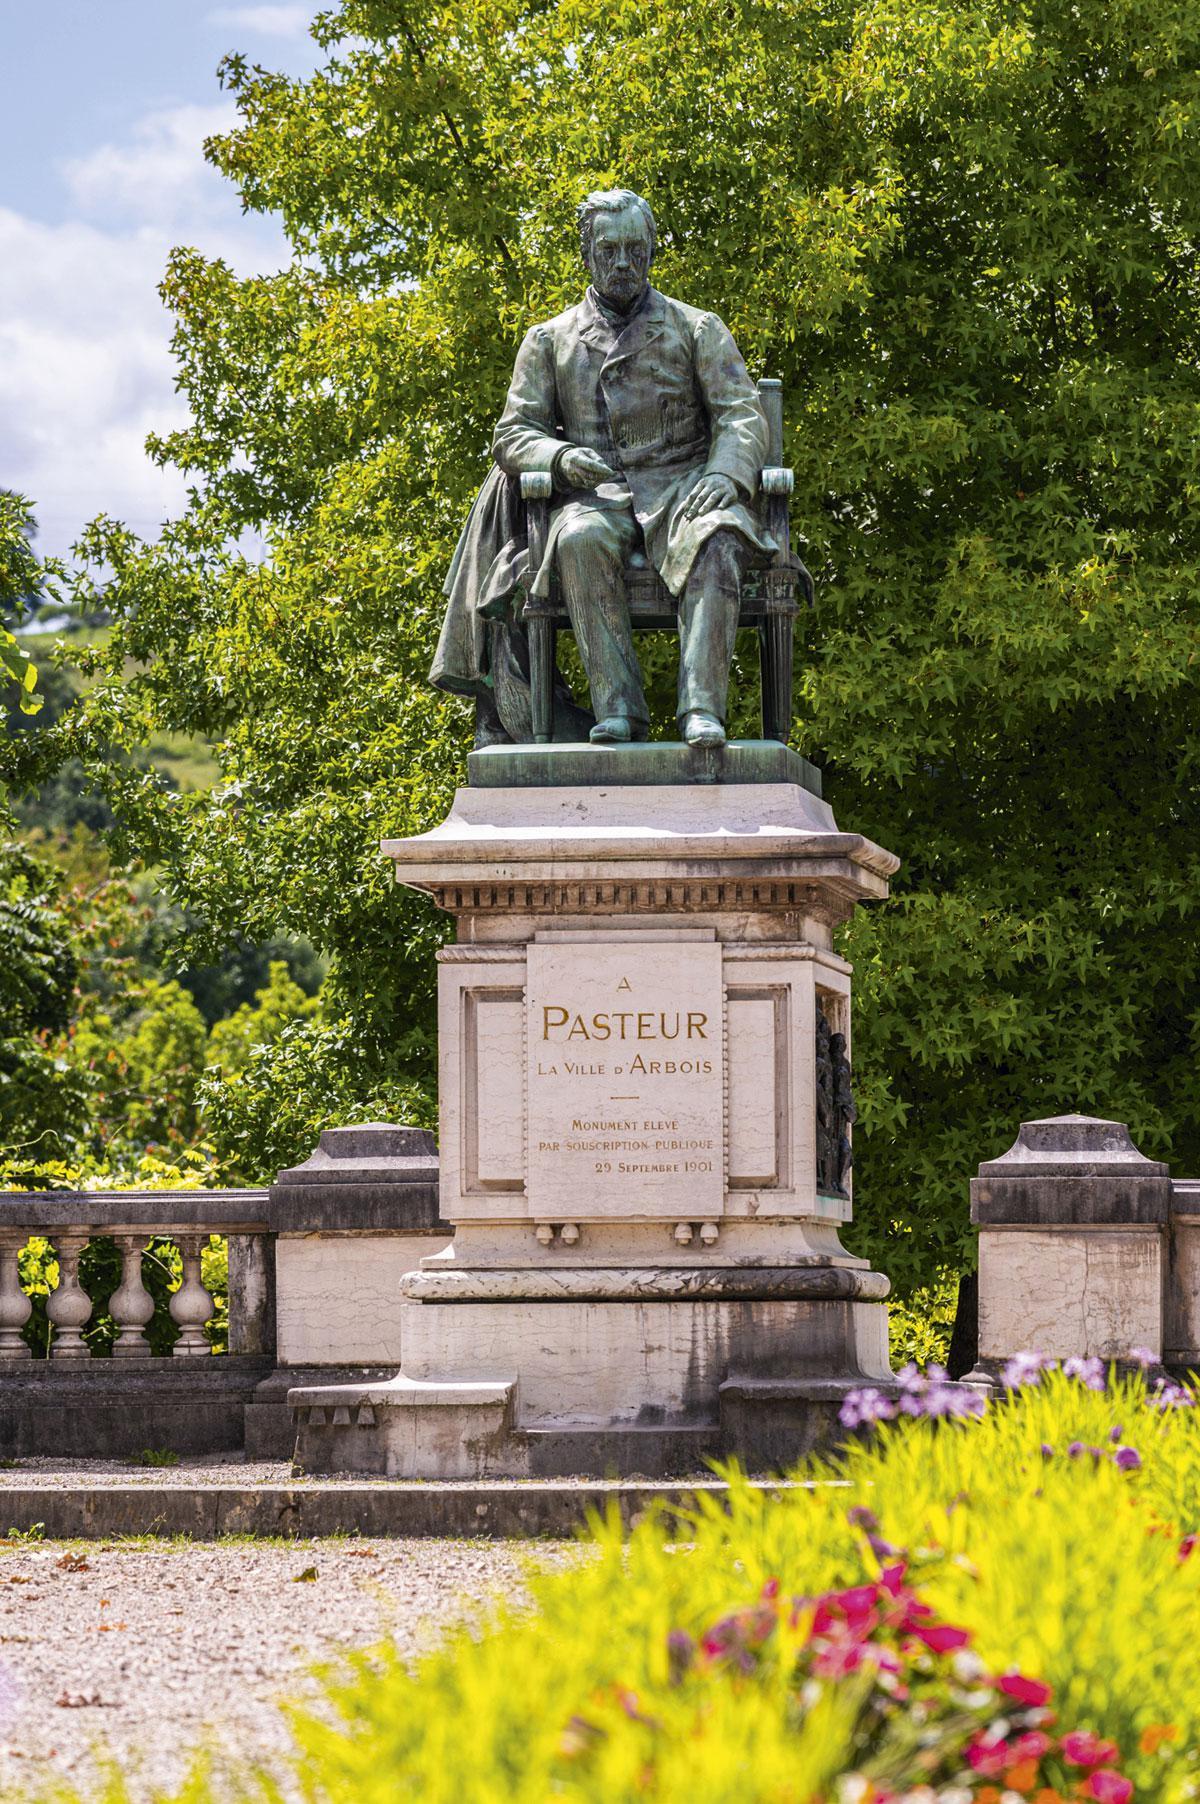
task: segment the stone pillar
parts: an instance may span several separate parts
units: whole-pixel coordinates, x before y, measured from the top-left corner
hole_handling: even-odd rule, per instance
[[[753,742],[706,753],[675,745],[498,748],[475,754],[447,821],[428,834],[384,844],[401,883],[426,891],[457,921],[457,943],[439,954],[440,1197],[455,1242],[405,1276],[402,1372],[389,1386],[294,1389],[299,1459],[308,1469],[359,1466],[412,1477],[694,1470],[708,1454],[735,1452],[758,1464],[797,1457],[825,1432],[847,1387],[887,1381],[886,1278],[845,1252],[838,1230],[850,1217],[850,968],[834,949],[833,930],[860,902],[885,897],[896,857],[835,823],[814,768],[778,743]]]
[[[172,1351],[176,1357],[207,1357],[211,1351],[204,1329],[214,1312],[214,1300],[203,1284],[201,1274],[201,1256],[209,1241],[208,1234],[181,1234],[177,1238],[182,1264],[182,1284],[171,1294],[168,1306],[170,1315],[181,1331]]]
[[[21,1288],[19,1270],[19,1254],[30,1238],[26,1230],[0,1230],[0,1360],[28,1360],[31,1356],[29,1347],[22,1337],[22,1331],[32,1312],[32,1302]]]
[[[154,1315],[154,1302],[142,1279],[142,1259],[146,1238],[141,1234],[121,1234],[116,1237],[122,1260],[122,1282],[109,1301],[109,1310],[119,1331],[112,1355],[120,1359],[149,1357],[150,1349],[143,1333]]]
[[[54,1242],[59,1268],[59,1282],[47,1299],[47,1313],[55,1331],[49,1357],[55,1360],[91,1358],[91,1351],[81,1333],[92,1315],[92,1302],[79,1282],[79,1259],[91,1236],[90,1227],[76,1232],[65,1231],[55,1235]]]
[[[971,1185],[971,1216],[979,1231],[979,1364],[972,1379],[994,1381],[1005,1361],[1019,1351],[1037,1351],[1048,1358],[1093,1357],[1127,1361],[1135,1349],[1146,1349],[1160,1362],[1164,1348],[1164,1284],[1171,1183],[1166,1164],[1143,1157],[1124,1124],[1075,1114],[1023,1123],[1015,1143],[1001,1158],[983,1163]]]

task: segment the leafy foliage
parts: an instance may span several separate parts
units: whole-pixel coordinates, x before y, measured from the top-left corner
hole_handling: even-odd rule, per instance
[[[819,584],[800,680],[795,743],[823,761],[838,818],[903,854],[895,903],[858,919],[844,941],[858,968],[857,1242],[908,1288],[970,1258],[965,1183],[1026,1116],[1075,1107],[1126,1118],[1147,1152],[1193,1166],[1200,1152],[1196,665],[1200,581],[1198,303],[1200,5],[1069,7],[1060,0],[766,0],[752,8],[711,0],[452,0],[419,14],[399,0],[342,0],[315,23],[327,65],[295,81],[230,57],[222,73],[243,117],[209,152],[252,208],[279,214],[295,252],[286,270],[244,282],[191,248],[174,254],[164,285],[191,423],[155,445],[196,484],[189,513],[152,545],[102,521],[86,537],[116,622],[87,695],[19,754],[29,781],[69,754],[102,772],[122,851],[159,866],[211,956],[234,936],[304,935],[331,960],[322,1025],[297,1022],[231,1083],[205,1092],[247,1175],[305,1152],[312,1128],[371,1102],[396,1115],[433,1082],[432,953],[446,929],[425,901],[390,889],[375,844],[435,823],[460,773],[468,726],[461,706],[424,688],[453,538],[480,477],[519,332],[580,292],[570,208],[587,187],[627,183],[650,196],[663,232],[658,285],[727,318],[754,369],[783,378],[797,529]],[[130,756],[160,732],[198,732],[216,742],[223,777],[209,793],[178,794]],[[655,646],[657,722],[669,720],[669,646]],[[248,530],[266,535],[267,563],[230,549]],[[756,696],[746,677],[737,727],[752,722]]]
[[[18,617],[23,606],[41,586],[42,573],[30,547],[32,521],[30,505],[10,491],[0,489],[0,679],[14,683],[20,709],[26,715],[35,715],[43,703],[37,691],[37,668],[4,619],[5,615]]]

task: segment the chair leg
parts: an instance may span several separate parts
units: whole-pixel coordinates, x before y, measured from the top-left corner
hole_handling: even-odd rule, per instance
[[[527,619],[529,643],[531,690],[531,707],[534,744],[551,744],[553,727],[553,713],[554,627],[551,619],[535,615]]]
[[[792,703],[793,618],[790,613],[767,614],[760,629],[760,650],[763,738],[787,743],[790,735]]]

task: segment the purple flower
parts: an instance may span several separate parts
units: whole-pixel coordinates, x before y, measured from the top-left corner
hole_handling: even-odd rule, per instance
[[[1148,1348],[1140,1346],[1130,1349],[1129,1356],[1130,1361],[1138,1365],[1144,1370],[1158,1363],[1158,1356]]]
[[[892,1419],[896,1413],[896,1405],[874,1387],[866,1387],[848,1392],[839,1412],[839,1420],[843,1426],[851,1429]]]
[[[1054,1449],[1050,1444],[1043,1442],[1040,1446],[1040,1451],[1044,1460],[1049,1460],[1054,1457]]]
[[[925,1377],[915,1363],[911,1361],[896,1374],[895,1381],[901,1391],[919,1393],[924,1390],[926,1382]]]
[[[1123,1431],[1122,1425],[1117,1424],[1111,1429],[1107,1438],[1112,1443],[1117,1443],[1122,1439]]]
[[[1068,1457],[1075,1460],[1085,1452],[1085,1446],[1081,1441],[1075,1440],[1068,1445],[1067,1452]]]
[[[1101,1390],[1105,1388],[1105,1369],[1103,1361],[1097,1357],[1073,1357],[1065,1360],[1062,1370],[1067,1377],[1077,1379],[1091,1390]]]
[[[1040,1376],[1047,1363],[1042,1355],[1035,1351],[1024,1350],[1017,1353],[1006,1363],[1002,1375],[1002,1381],[1007,1388],[1013,1389],[1040,1383]]]
[[[1154,1393],[1147,1399],[1149,1407],[1160,1408],[1194,1407],[1196,1402],[1195,1394],[1180,1385],[1159,1380]]]
[[[1142,1466],[1142,1461],[1137,1451],[1133,1447],[1126,1446],[1120,1448],[1114,1456],[1117,1467],[1122,1470],[1129,1471],[1140,1470]]]
[[[850,1525],[869,1531],[876,1531],[879,1525],[876,1514],[866,1506],[858,1505],[851,1508],[847,1513],[847,1519]]]

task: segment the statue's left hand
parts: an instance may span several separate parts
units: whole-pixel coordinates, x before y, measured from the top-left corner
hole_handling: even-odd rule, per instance
[[[683,519],[690,520],[698,518],[705,514],[731,505],[736,497],[735,485],[728,477],[717,474],[701,474],[689,494],[682,511]]]

